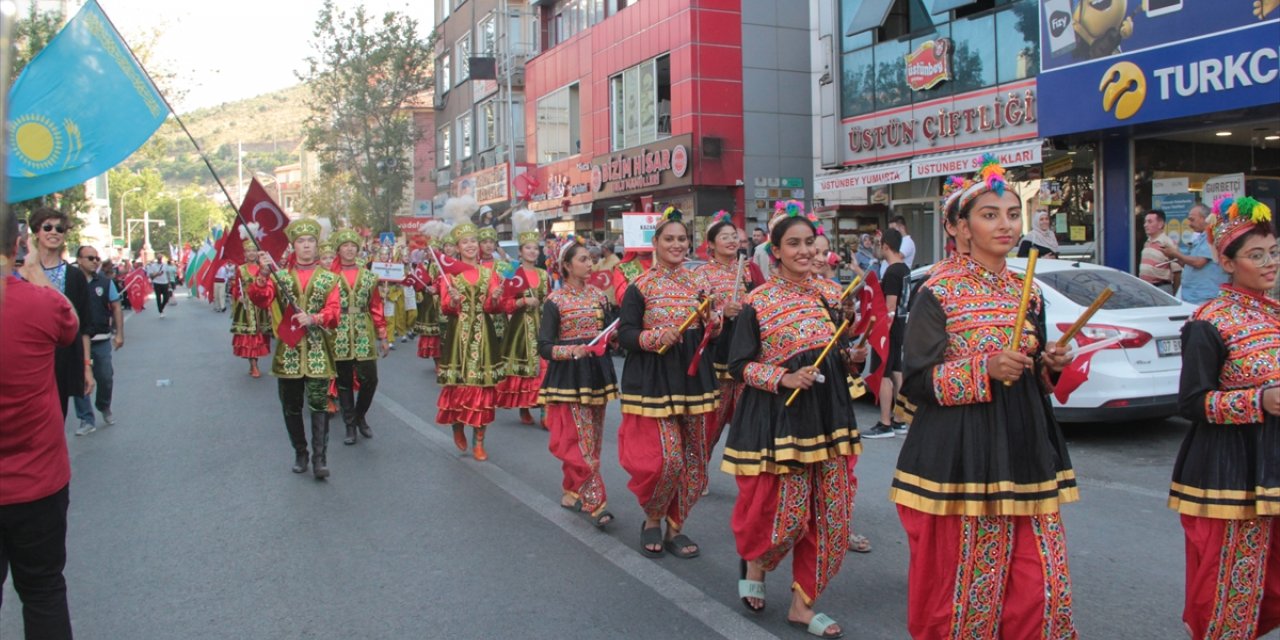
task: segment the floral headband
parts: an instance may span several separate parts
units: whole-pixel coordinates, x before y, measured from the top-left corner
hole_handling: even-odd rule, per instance
[[[1258,226],[1267,227],[1272,218],[1271,211],[1268,206],[1250,197],[1233,198],[1230,194],[1217,197],[1212,206],[1212,214],[1209,220],[1210,226],[1210,238],[1217,252],[1221,253],[1234,241]]]
[[[943,184],[944,220],[957,218],[965,206],[984,193],[991,192],[1001,197],[1005,192],[1007,184],[1005,178],[1006,169],[1000,164],[998,158],[993,154],[988,153],[983,155],[979,170],[970,178],[963,178],[959,176],[952,176]]]
[[[567,256],[569,251],[575,246],[583,244],[582,238],[576,235],[571,233],[560,240],[560,246],[558,252],[558,262],[563,262]]]
[[[810,212],[806,213],[803,203],[797,200],[788,200],[784,201],[778,201],[775,205],[775,210],[769,221],[768,227],[771,234],[776,225],[788,218],[800,217],[806,219],[815,229],[817,235],[823,235],[823,229],[818,223],[818,218],[814,213]]]

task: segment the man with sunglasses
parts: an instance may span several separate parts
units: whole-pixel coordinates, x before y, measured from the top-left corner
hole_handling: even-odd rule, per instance
[[[75,268],[64,261],[66,233],[71,223],[67,214],[49,207],[41,207],[31,213],[28,224],[34,236],[33,249],[18,276],[30,283],[47,284],[67,297],[75,311],[80,327],[80,338],[68,346],[58,348],[55,352],[55,374],[64,420],[68,410],[68,399],[82,396],[93,391],[95,384],[90,356],[90,346],[86,323],[89,313],[89,293],[86,279],[77,275]]]
[[[90,350],[93,374],[97,384],[96,395],[92,403],[89,394],[75,398],[76,413],[81,423],[75,433],[79,437],[97,430],[94,411],[95,406],[101,414],[104,425],[109,426],[115,424],[111,410],[113,379],[112,352],[122,347],[124,343],[124,325],[120,302],[121,296],[114,283],[100,272],[100,258],[96,248],[83,244],[77,251],[78,266],[87,280],[89,299],[86,333],[90,336]]]

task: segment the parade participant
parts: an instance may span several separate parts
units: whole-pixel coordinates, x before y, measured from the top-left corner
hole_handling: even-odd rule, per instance
[[[402,309],[404,305],[404,292],[399,282],[381,281],[379,285],[379,293],[384,303],[384,313],[387,323],[387,332],[390,348],[394,350],[397,339],[405,335],[406,328],[403,324],[403,318]]]
[[[538,393],[545,365],[538,354],[537,340],[541,303],[549,293],[549,279],[546,271],[534,266],[540,250],[535,216],[531,210],[523,209],[512,214],[513,231],[518,235],[520,265],[514,269],[514,275],[527,285],[526,289],[508,294],[504,292],[501,311],[510,316],[500,345],[505,376],[497,388],[497,406],[501,408],[517,408],[522,424],[530,425],[534,423],[531,408],[538,405]]]
[[[302,414],[304,405],[309,409],[312,430],[311,461],[315,478],[324,479],[330,475],[326,458],[329,424],[327,391],[335,372],[331,339],[328,333],[338,326],[341,314],[340,278],[317,263],[320,226],[314,219],[300,218],[289,223],[285,230],[294,250],[288,268],[270,276],[262,270],[274,268],[274,262],[267,252],[258,253],[260,270],[248,287],[249,298],[260,308],[271,309],[278,326],[290,322],[307,330],[296,346],[289,346],[283,339],[277,341],[271,372],[276,376],[287,432],[295,451],[294,473],[305,473],[308,462],[307,442]],[[291,318],[283,315],[290,300],[297,306]]]
[[[254,222],[239,228],[246,262],[238,267],[230,279],[230,293],[232,300],[232,323],[231,328],[233,353],[236,357],[249,360],[249,376],[256,378],[261,376],[258,359],[270,355],[270,341],[271,321],[269,312],[255,305],[248,297],[248,288],[261,272],[258,263],[258,247],[246,234],[252,234],[258,225]]]
[[[603,293],[587,284],[592,264],[585,246],[571,239],[563,243],[560,255],[552,258],[561,264],[566,277],[564,286],[549,295],[542,307],[538,339],[538,352],[548,363],[538,401],[546,407],[546,422],[551,432],[549,450],[562,464],[563,477],[561,507],[587,512],[595,526],[602,528],[615,518],[607,509],[607,496],[600,465],[606,404],[617,396],[616,376],[612,359],[607,353],[597,354],[588,351],[587,345],[608,327],[614,314]]]
[[[612,305],[619,306],[625,294],[627,287],[650,269],[654,262],[650,251],[626,250],[624,254],[622,260],[610,273],[610,285],[605,291]]]
[[[775,260],[771,281],[747,295],[738,318],[729,357],[729,371],[746,386],[731,426],[721,469],[736,476],[739,490],[731,522],[741,561],[739,595],[748,609],[757,613],[765,607],[764,577],[791,551],[793,567],[792,597],[787,622],[822,638],[841,638],[843,633],[833,618],[814,612],[813,605],[842,565],[848,537],[853,486],[849,465],[860,449],[846,367],[840,356],[819,360],[847,314],[852,316],[852,296],[842,303],[840,286],[812,275],[813,263],[818,257],[815,242],[816,216],[806,215],[797,201],[781,206],[769,222],[771,253]],[[786,405],[793,390],[801,390],[790,407]]]
[[[414,330],[418,313],[418,292],[411,286],[402,283],[398,283],[401,290],[398,325],[401,329],[401,342],[406,343],[418,337]],[[412,273],[414,266],[409,260],[407,248],[403,246],[397,246],[395,254],[395,262],[402,264],[406,275]]]
[[[641,552],[648,557],[660,557],[666,548],[679,558],[692,558],[701,554],[698,545],[682,532],[690,511],[706,486],[706,435],[718,401],[718,387],[711,358],[702,358],[693,375],[687,373],[706,330],[716,333],[702,300],[709,288],[702,276],[682,266],[690,248],[689,233],[679,210],[669,206],[653,233],[654,265],[626,288],[620,313],[619,340],[628,351],[621,383],[622,421],[618,436],[620,462],[631,478],[628,486],[637,497],[647,517],[642,525]],[[680,327],[693,313],[697,315],[681,334]],[[668,524],[665,536],[661,530],[664,518]]]
[[[507,269],[506,261],[500,259],[496,251],[497,245],[497,230],[490,226],[479,226],[477,233],[479,248],[480,264],[492,270],[501,271]],[[500,309],[490,315],[496,332],[499,337],[506,336],[508,321],[507,313]]]
[[[1032,286],[1021,342],[1011,349],[1024,281],[1008,270],[1005,259],[1017,243],[1022,207],[1017,194],[1006,189],[1003,168],[988,154],[974,180],[949,179],[944,211],[949,227],[957,229],[968,250],[934,271],[915,296],[904,340],[904,394],[918,409],[901,450],[890,494],[908,536],[910,555],[908,582],[908,629],[913,639],[947,638],[962,634],[986,638],[1075,637],[1065,536],[1059,506],[1079,498],[1064,439],[1045,394],[1069,360],[1056,344],[1046,344],[1043,298]]]
[[[419,338],[417,354],[421,358],[438,358],[440,351],[441,317],[438,290],[434,284],[440,274],[433,261],[428,260],[424,268],[429,277],[421,286],[423,295],[422,309],[416,328]],[[441,248],[443,235],[448,232],[443,224],[437,221],[428,222],[429,239],[428,244],[428,251],[436,251]]]
[[[496,402],[496,386],[503,375],[497,337],[489,314],[499,312],[501,284],[494,270],[480,264],[480,253],[476,227],[469,222],[459,222],[452,232],[461,257],[462,267],[457,274],[442,274],[439,283],[442,313],[448,318],[437,366],[437,380],[441,387],[436,423],[452,425],[454,444],[464,453],[468,447],[465,429],[469,425],[473,430],[473,456],[478,461],[488,460],[485,444],[486,427],[493,421]],[[446,205],[446,210],[463,211],[466,219],[470,216],[451,199]]]
[[[1275,474],[1280,455],[1275,438],[1280,429],[1280,303],[1266,295],[1276,283],[1280,257],[1268,207],[1249,197],[1232,200],[1228,195],[1215,202],[1209,219],[1211,242],[1229,279],[1217,297],[1200,306],[1182,330],[1183,358],[1179,397],[1181,413],[1192,422],[1175,462],[1168,506],[1180,514],[1185,536],[1186,581],[1183,620],[1192,638],[1258,638],[1280,626],[1280,534],[1274,526],[1280,511],[1280,479]]]
[[[366,438],[371,438],[373,434],[366,417],[378,385],[377,359],[388,353],[387,325],[378,288],[378,277],[371,271],[358,264],[357,257],[360,238],[354,230],[344,229],[333,233],[329,240],[337,249],[337,258],[332,264],[332,271],[340,276],[339,288],[341,315],[332,343],[337,375],[336,388],[345,428],[344,445],[356,444],[356,431]],[[354,385],[357,381],[359,386],[358,399]]]
[[[714,214],[706,232],[709,261],[696,270],[707,283],[712,301],[711,308],[721,321],[721,331],[713,346],[707,349],[706,357],[711,357],[719,384],[719,399],[714,420],[708,422],[707,440],[704,452],[708,463],[724,428],[732,418],[738,400],[744,386],[729,374],[728,365],[729,346],[733,336],[734,322],[742,308],[742,298],[749,288],[744,259],[740,260],[738,234],[729,212],[721,210]]]

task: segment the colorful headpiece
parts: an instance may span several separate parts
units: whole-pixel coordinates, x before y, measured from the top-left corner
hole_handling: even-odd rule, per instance
[[[512,229],[519,246],[523,246],[527,244],[537,244],[540,238],[536,226],[536,214],[532,211],[528,209],[520,209],[513,212],[511,219]]]
[[[983,155],[980,167],[971,178],[953,176],[947,179],[943,187],[944,221],[957,218],[966,205],[982,194],[992,192],[1000,196],[1004,194],[1007,184],[1004,177],[1006,171],[995,155],[989,153]]]
[[[806,219],[814,228],[816,233],[820,235],[823,233],[822,228],[818,223],[816,215],[811,212],[806,213],[804,205],[802,202],[795,200],[780,201],[775,204],[775,210],[768,223],[768,229],[771,235],[776,225],[789,218],[793,218],[798,217]]]
[[[583,240],[581,237],[574,234],[570,234],[560,239],[560,245],[557,254],[558,258],[558,262],[562,263],[565,259],[572,248],[577,245],[583,244]]]
[[[322,231],[319,222],[314,219],[308,218],[300,218],[290,222],[286,228],[285,232],[290,242],[294,242],[299,238],[305,236],[310,236],[314,238],[318,241]]]
[[[254,239],[258,236],[260,228],[259,224],[255,222],[250,222],[239,228],[239,232],[242,242],[242,246],[245,251],[256,251],[258,247]]]
[[[668,206],[663,212],[655,228],[655,238],[661,229],[668,224],[677,222],[683,224],[683,214],[679,209],[674,206]]]
[[[344,244],[350,243],[359,248],[361,244],[361,238],[358,233],[351,229],[341,229],[331,234],[327,242],[335,248],[339,248]]]
[[[1212,214],[1209,220],[1210,238],[1214,245],[1216,251],[1220,254],[1235,240],[1257,227],[1269,228],[1272,217],[1270,207],[1250,197],[1233,198],[1229,195],[1223,195],[1216,199],[1212,206]]]
[[[479,228],[476,234],[478,239],[482,241],[485,240],[497,241],[498,235],[496,228],[489,226],[485,226]]]
[[[318,245],[318,253],[322,255],[328,253],[334,253],[335,251],[334,247],[330,241],[326,240]]]

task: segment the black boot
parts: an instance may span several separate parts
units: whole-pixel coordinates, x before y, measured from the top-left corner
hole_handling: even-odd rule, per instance
[[[292,468],[293,473],[305,473],[308,467],[308,454],[303,417],[299,414],[285,417],[286,427],[292,445],[295,450],[295,463]]]
[[[352,389],[348,387],[338,386],[338,398],[341,411],[345,426],[345,436],[343,441],[345,445],[352,445],[356,443],[356,428],[357,430],[355,411],[354,393]]]
[[[371,427],[367,422],[364,415],[359,415],[357,418],[356,425],[358,428],[361,435],[366,439],[374,437],[371,428]]]
[[[328,424],[329,416],[327,412],[321,411],[311,413],[312,439],[312,463],[314,478],[319,479],[327,478],[330,474],[328,469],[326,457],[329,425]]]

